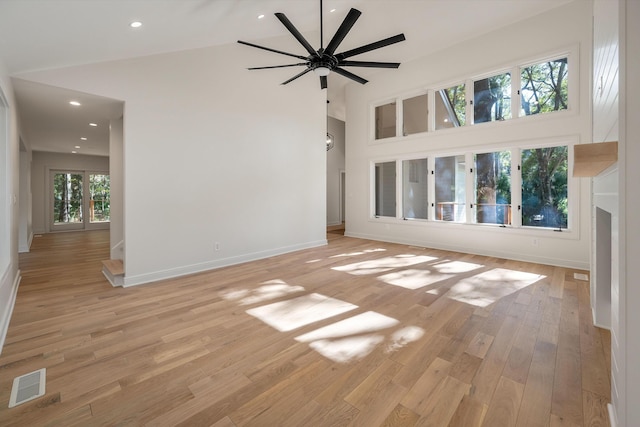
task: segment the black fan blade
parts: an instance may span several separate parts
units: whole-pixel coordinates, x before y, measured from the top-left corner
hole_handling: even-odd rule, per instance
[[[342,61],[338,63],[338,66],[348,66],[361,67],[384,68],[398,68],[400,65],[400,63],[384,62],[380,62],[358,61]]]
[[[332,71],[343,76],[353,80],[362,84],[364,84],[368,82],[369,81],[352,73],[343,69],[337,67],[332,70]]]
[[[288,19],[283,13],[275,13],[275,15],[298,41],[311,55],[317,55],[317,53],[309,43]]]
[[[238,43],[257,48],[265,50],[272,52],[281,54],[285,55],[304,60],[307,60],[307,58],[303,56],[298,55],[285,52],[270,48],[258,45],[251,43],[238,40]]]
[[[335,51],[339,45],[353,26],[361,14],[359,10],[352,8],[349,12],[329,43],[325,51],[329,55],[333,55]]]
[[[327,87],[327,76],[320,76],[321,89],[326,89]]]
[[[400,34],[366,45],[341,53],[335,55],[340,62],[346,58],[364,53],[384,47],[393,44],[406,40],[404,34]]]
[[[246,69],[251,70],[267,69],[280,68],[290,67],[299,66],[305,66],[308,64],[306,63],[298,63],[294,64],[280,65],[274,66],[254,67],[248,68]]]
[[[282,85],[285,85],[296,79],[309,72],[310,70],[311,72],[311,68],[308,68],[293,77],[282,83]]]

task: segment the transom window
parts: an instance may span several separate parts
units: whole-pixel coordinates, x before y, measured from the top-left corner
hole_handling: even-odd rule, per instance
[[[569,54],[548,60],[534,63],[530,65],[519,65],[488,77],[468,79],[459,84],[437,89],[423,89],[427,93],[405,98],[398,97],[394,101],[373,107],[373,140],[396,139],[417,134],[492,122],[498,122],[570,109],[570,95]]]

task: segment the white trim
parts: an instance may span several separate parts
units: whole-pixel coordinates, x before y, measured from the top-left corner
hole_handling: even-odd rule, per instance
[[[589,262],[577,262],[573,260],[561,259],[554,257],[550,258],[525,254],[519,254],[512,252],[490,251],[474,251],[465,246],[435,244],[417,240],[389,238],[388,236],[381,236],[364,233],[345,232],[345,236],[350,237],[376,241],[408,245],[408,246],[421,247],[465,253],[518,261],[529,262],[547,265],[584,270],[589,270]]]
[[[30,249],[34,235],[33,230],[28,237],[26,245],[20,245],[19,250],[20,253],[26,253],[30,252]]]
[[[20,270],[18,270],[14,278],[10,292],[10,299],[4,307],[0,307],[0,309],[4,311],[0,317],[0,355],[3,348],[15,303],[20,282],[21,278]],[[4,283],[4,277],[0,284]]]
[[[475,127],[474,118],[474,108],[472,104],[474,88],[474,82],[498,75],[507,73],[511,73],[511,117],[503,121],[494,121],[483,123],[483,128],[490,124],[501,126],[513,121],[517,122],[525,117],[529,120],[536,120],[540,117],[554,117],[558,115],[576,115],[580,108],[580,96],[579,92],[580,78],[579,72],[580,64],[580,44],[576,43],[566,47],[525,59],[514,61],[494,67],[490,70],[480,73],[475,73],[462,79],[453,79],[446,82],[422,85],[418,88],[402,92],[393,96],[382,98],[369,103],[369,126],[368,145],[404,141],[416,135],[426,137],[436,132],[466,129]],[[437,130],[429,124],[427,132],[418,133],[405,136],[403,130],[403,119],[402,102],[420,92],[427,93],[430,99],[435,98],[429,95],[442,89],[447,89],[461,84],[465,84],[465,96],[466,112],[465,125],[455,128],[441,129]],[[530,115],[520,115],[520,97],[517,93],[521,90],[520,75],[522,69],[536,64],[566,58],[569,64],[567,73],[568,96],[566,109],[546,113]],[[396,136],[379,139],[375,137],[375,127],[376,107],[396,102]],[[429,117],[432,110],[435,114],[435,105],[429,104]]]
[[[125,275],[123,287],[129,287],[178,277],[202,272],[258,260],[293,252],[317,247],[327,245],[327,239],[314,241],[301,244],[289,246],[263,251],[207,262],[189,265],[138,275]]]
[[[614,407],[611,403],[608,403],[607,405],[609,417],[610,425],[612,427],[616,427],[618,426],[617,419]]]

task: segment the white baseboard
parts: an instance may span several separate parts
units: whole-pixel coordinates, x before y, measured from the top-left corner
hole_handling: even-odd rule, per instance
[[[11,318],[16,299],[18,289],[21,278],[20,270],[18,270],[15,277],[13,279],[9,295],[9,299],[4,307],[0,307],[0,310],[2,310],[0,317],[0,355],[3,348]]]
[[[596,314],[594,309],[593,308],[591,309],[592,313],[592,319],[593,325],[599,328],[611,331],[611,327],[600,324],[596,321]]]
[[[33,233],[30,233],[30,235],[28,237],[26,244],[20,244],[18,250],[19,253],[26,253],[30,252],[30,248],[32,243],[33,237]]]
[[[616,417],[613,405],[609,403],[607,405],[609,416],[610,423],[611,427],[616,427],[618,426]]]
[[[135,275],[125,274],[123,287],[129,287],[187,275],[252,261],[293,252],[306,249],[327,245],[327,239],[322,240],[313,241],[300,244],[237,256],[196,264],[189,265],[145,274]]]

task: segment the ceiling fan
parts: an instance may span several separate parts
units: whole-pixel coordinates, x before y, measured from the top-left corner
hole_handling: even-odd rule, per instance
[[[285,85],[311,71],[319,76],[321,89],[327,89],[327,77],[331,71],[362,84],[367,84],[367,80],[346,70],[342,67],[398,68],[401,63],[391,62],[352,61],[348,58],[400,42],[405,40],[404,34],[400,34],[350,50],[339,53],[335,53],[338,47],[351,29],[361,14],[357,9],[351,8],[344,20],[327,46],[323,48],[322,0],[320,0],[320,48],[316,51],[282,12],[274,14],[306,50],[310,56],[298,55],[238,40],[238,43],[299,59],[305,62],[282,65],[247,68],[253,70],[305,66],[306,69],[281,84]]]

